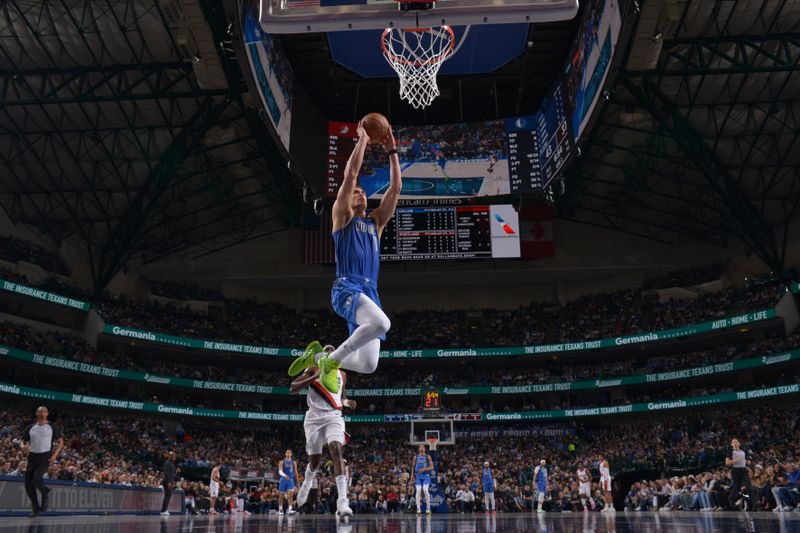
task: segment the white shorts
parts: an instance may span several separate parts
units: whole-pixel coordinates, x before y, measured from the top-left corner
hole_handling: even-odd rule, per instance
[[[591,496],[591,483],[589,482],[581,482],[579,486],[579,495],[586,496]]]
[[[310,419],[307,417],[304,422],[305,435],[306,439],[306,451],[308,455],[316,455],[321,454],[325,445],[335,441],[345,445],[346,440],[345,433],[345,423],[343,417],[338,413],[327,417]]]
[[[219,483],[215,481],[211,480],[213,481],[210,481],[209,489],[210,497],[218,497],[219,491]]]
[[[601,489],[605,492],[610,492],[611,490],[611,478],[609,477],[601,477]]]

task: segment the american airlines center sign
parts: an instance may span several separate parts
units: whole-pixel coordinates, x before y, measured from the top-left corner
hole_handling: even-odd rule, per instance
[[[102,485],[78,482],[48,481],[47,485],[51,490],[49,496],[50,511],[65,513],[103,513],[101,514],[159,512],[163,499],[163,493],[160,489],[126,487],[118,485]],[[0,514],[19,512],[30,513],[30,502],[24,488],[24,479],[20,477],[0,476]],[[171,498],[169,510],[174,513],[183,513],[183,493],[176,490]]]

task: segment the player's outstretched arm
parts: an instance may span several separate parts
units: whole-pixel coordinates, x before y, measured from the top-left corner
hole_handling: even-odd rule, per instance
[[[343,407],[351,409],[355,409],[357,405],[356,401],[348,399],[346,396],[346,374],[343,371],[342,373],[345,377],[343,381],[341,389],[341,393],[342,403]]]
[[[333,225],[332,229],[334,232],[343,227],[353,217],[352,200],[353,193],[357,184],[358,177],[363,161],[366,148],[370,141],[369,137],[360,121],[357,127],[358,140],[354,149],[346,165],[343,181],[339,188],[333,207],[332,218]]]
[[[394,152],[389,154],[390,170],[390,184],[383,196],[379,207],[373,211],[371,215],[374,219],[378,227],[379,235],[393,215],[402,189],[402,182],[401,171],[398,154],[396,152],[396,143],[391,129],[390,129],[383,141],[384,148],[387,152]]]
[[[296,380],[291,383],[290,388],[290,394],[297,394],[303,389],[309,386],[312,381],[318,377],[320,372],[318,368],[308,368],[304,373],[299,376]]]

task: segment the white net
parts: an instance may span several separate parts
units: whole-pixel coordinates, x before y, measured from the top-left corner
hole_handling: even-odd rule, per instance
[[[436,77],[443,62],[453,50],[455,38],[453,31],[448,25],[439,27],[408,29],[386,29],[382,36],[382,46],[384,57],[397,73],[400,81],[400,96],[415,108],[419,109],[428,107],[439,94]]]

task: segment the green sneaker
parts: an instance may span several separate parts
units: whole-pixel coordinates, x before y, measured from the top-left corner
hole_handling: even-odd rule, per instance
[[[321,374],[319,379],[323,386],[330,392],[336,394],[339,390],[339,382],[337,372],[341,365],[341,363],[332,359],[327,355],[319,359],[318,365]]]
[[[309,344],[302,355],[295,359],[295,360],[291,365],[288,371],[289,376],[293,377],[301,373],[308,368],[314,367],[316,364],[315,355],[323,350],[321,344],[315,340]]]

